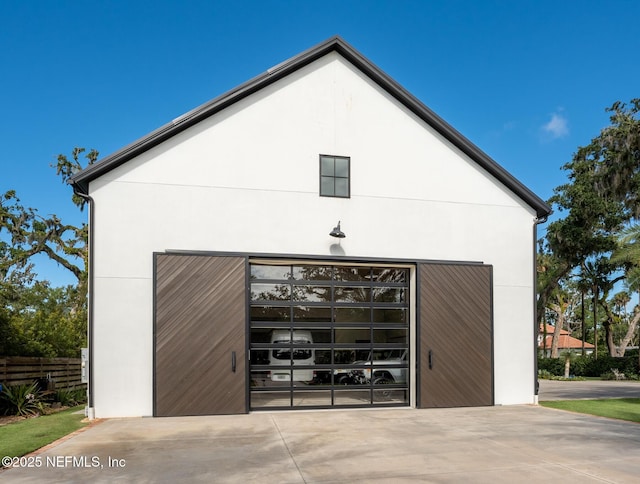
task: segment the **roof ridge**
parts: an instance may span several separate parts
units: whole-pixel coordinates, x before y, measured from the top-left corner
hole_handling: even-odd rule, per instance
[[[270,68],[266,71],[213,99],[202,104],[137,140],[84,169],[70,178],[69,182],[79,193],[87,193],[89,183],[93,180],[190,127],[248,96],[296,71],[333,51],[337,52],[356,67],[407,108],[437,131],[442,136],[489,173],[535,210],[538,219],[545,219],[551,212],[551,208],[540,198],[484,152],[354,48],[337,34],[328,39]]]

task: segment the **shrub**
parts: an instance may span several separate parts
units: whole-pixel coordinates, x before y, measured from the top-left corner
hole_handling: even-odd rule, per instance
[[[74,391],[71,389],[65,388],[56,390],[55,395],[55,401],[60,403],[60,405],[65,406],[74,406],[76,403]]]
[[[575,358],[571,363],[571,370],[573,374],[580,376],[587,376],[588,373],[587,368],[590,359],[588,356],[584,356],[584,357],[580,355]]]
[[[637,359],[630,357],[612,357],[604,354],[596,359],[593,357],[589,357],[589,362],[587,365],[588,376],[598,377],[615,369],[622,373],[629,374],[637,374],[638,372]]]
[[[7,400],[3,397],[3,390],[5,386],[3,383],[0,383],[0,415],[5,415],[9,412],[9,408]]]
[[[550,380],[565,381],[581,381],[586,379],[583,377],[572,375],[570,377],[566,378],[563,376],[552,375],[549,371],[545,370],[538,370],[538,379]]]
[[[553,375],[547,370],[538,370],[538,378],[541,379],[552,379],[553,377]]]
[[[638,363],[637,357],[630,356],[620,357],[612,357],[608,355],[600,355],[597,359],[592,355],[583,356],[579,355],[572,360],[571,365],[571,372],[573,375],[586,377],[599,377],[604,374],[608,373],[615,369],[628,376],[639,374]],[[547,371],[553,375],[560,376],[564,374],[564,358],[544,358],[538,357],[538,369]]]
[[[87,403],[87,390],[84,388],[77,388],[73,390],[73,391],[76,404],[82,404]]]
[[[41,394],[37,382],[30,384],[16,385],[3,387],[0,397],[4,400],[6,407],[5,413],[11,413],[18,416],[38,415],[44,412],[44,404],[42,403]]]
[[[86,390],[82,388],[75,389],[69,388],[64,388],[56,391],[55,396],[55,401],[59,402],[63,406],[73,406],[81,404],[86,402]]]
[[[545,371],[554,376],[559,376],[564,374],[564,359],[556,358],[538,358],[538,371]]]

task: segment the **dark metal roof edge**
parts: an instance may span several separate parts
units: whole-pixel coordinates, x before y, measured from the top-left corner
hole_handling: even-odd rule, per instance
[[[83,191],[87,191],[89,182],[163,142],[181,132],[227,107],[312,62],[332,50],[336,37],[332,38],[305,51],[269,69],[263,73],[178,117],[150,133],[102,159],[97,163],[90,166],[70,178],[71,185],[78,185]]]
[[[334,36],[329,39],[269,69],[265,72],[214,99],[199,106],[119,150],[70,178],[70,183],[79,187],[83,192],[87,192],[89,182],[225,108],[307,65],[334,50],[339,53],[405,106],[512,191],[535,210],[538,217],[548,216],[552,210],[548,205],[506,170],[450,125],[345,41],[339,36]]]
[[[370,61],[342,40],[342,46],[344,50],[338,50],[342,55],[359,68],[390,94],[437,131],[441,135],[501,182],[530,206],[535,209],[538,217],[548,216],[552,211],[551,207],[483,151],[394,80]]]

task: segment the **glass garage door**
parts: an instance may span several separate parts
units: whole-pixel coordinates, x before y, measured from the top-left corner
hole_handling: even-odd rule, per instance
[[[401,406],[409,404],[409,300],[409,269],[396,267],[261,263],[251,263],[250,286],[250,404],[251,410],[264,409],[318,408],[377,406]]]

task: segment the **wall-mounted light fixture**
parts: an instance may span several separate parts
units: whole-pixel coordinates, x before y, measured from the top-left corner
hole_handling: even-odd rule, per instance
[[[337,226],[333,228],[329,235],[333,237],[340,238],[344,238],[347,236],[341,231],[340,222],[341,221],[339,221]]]

